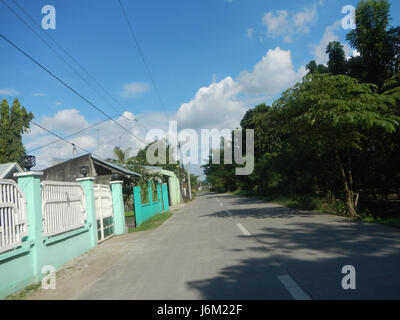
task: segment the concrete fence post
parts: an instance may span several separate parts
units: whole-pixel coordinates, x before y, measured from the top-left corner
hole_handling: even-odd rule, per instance
[[[136,225],[138,227],[142,222],[142,211],[141,194],[141,190],[140,186],[135,186],[133,187],[134,201],[135,219]]]
[[[162,197],[163,207],[164,211],[169,211],[169,201],[168,188],[167,184],[162,184]]]
[[[157,192],[157,196],[159,203],[159,213],[162,213],[163,211],[163,206],[161,192],[161,184],[159,183],[158,182],[156,186]]]
[[[28,236],[28,240],[34,243],[31,253],[32,253],[32,259],[33,271],[36,281],[40,281],[42,274],[41,275],[42,262],[44,258],[43,229],[42,215],[41,194],[40,177],[44,174],[41,172],[25,172],[13,174],[18,180],[18,184],[22,192],[24,193],[26,201],[27,218]]]
[[[95,202],[94,191],[94,184],[95,178],[91,177],[83,178],[75,180],[80,183],[84,191],[86,202],[86,206],[87,222],[90,226],[89,233],[90,231],[91,246],[92,248],[96,247],[98,242],[97,227],[97,222]]]
[[[125,217],[123,197],[122,189],[123,181],[111,181],[112,199],[114,218],[114,222],[115,234],[117,235],[121,235],[127,232],[127,230],[125,222]]]
[[[151,204],[153,201],[153,197],[152,190],[151,181],[148,181],[148,193],[149,203]]]

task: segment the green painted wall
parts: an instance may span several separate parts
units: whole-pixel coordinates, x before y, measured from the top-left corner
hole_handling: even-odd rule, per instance
[[[161,170],[161,174],[164,175],[169,176],[168,180],[170,188],[171,207],[172,206],[177,205],[181,203],[181,194],[180,190],[179,181],[176,175],[172,171],[166,170]]]
[[[43,266],[50,265],[57,269],[70,260],[86,252],[97,245],[97,227],[93,188],[94,179],[90,178],[78,179],[83,188],[85,193],[86,203],[87,219],[84,227],[56,236],[48,238],[43,236],[42,229],[41,195],[40,184],[40,173],[21,173],[18,178],[18,183],[22,191],[25,195],[27,208],[28,235],[20,248],[0,254],[0,299],[5,297],[19,290],[32,283],[41,281],[44,275],[41,272]],[[117,208],[116,217],[116,229],[121,227],[118,223],[125,225],[124,221],[119,221],[120,215],[124,216],[122,198],[122,191],[117,185],[113,187],[113,209]]]
[[[157,190],[158,200],[153,202],[152,195],[151,186],[149,181],[147,190],[149,197],[149,203],[143,204],[141,202],[141,189],[138,185],[133,188],[134,196],[135,216],[136,222],[136,226],[140,226],[144,222],[153,216],[162,212],[163,212],[163,203],[168,202],[168,196],[167,192],[161,192],[161,186],[158,182],[157,186]]]

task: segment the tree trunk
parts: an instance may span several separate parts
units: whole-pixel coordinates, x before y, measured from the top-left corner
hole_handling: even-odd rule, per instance
[[[358,199],[355,199],[355,195],[352,189],[352,174],[350,169],[346,174],[346,171],[343,166],[340,160],[339,154],[337,152],[337,160],[340,168],[342,179],[344,186],[345,195],[346,199],[346,204],[350,213],[351,217],[354,219],[359,219],[359,216],[356,210]]]

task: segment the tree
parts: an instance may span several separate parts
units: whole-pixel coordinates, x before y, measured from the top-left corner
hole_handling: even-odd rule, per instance
[[[32,113],[28,113],[26,109],[21,105],[18,99],[14,99],[11,111],[7,99],[3,99],[0,108],[0,163],[13,162],[21,163],[22,158],[27,154],[22,142],[22,134],[27,133],[30,127],[30,122],[34,117]]]
[[[322,152],[328,155],[330,159],[334,159],[336,170],[340,175],[347,206],[352,217],[358,217],[357,211],[358,195],[355,191],[355,185],[352,160],[354,152],[362,149],[362,143],[370,133],[376,130],[392,134],[397,130],[399,118],[390,112],[394,105],[394,101],[392,97],[376,94],[376,87],[368,84],[360,84],[354,79],[344,76],[315,75],[306,78],[303,82],[290,91],[285,106],[292,115],[291,125],[297,128],[305,128],[302,132],[306,132],[309,142],[318,141],[323,141]]]
[[[116,146],[113,151],[114,154],[118,163],[124,164],[128,161],[130,152],[131,152],[131,148],[128,148],[124,150],[117,146]]]
[[[329,43],[327,47],[326,52],[329,56],[328,67],[328,71],[333,75],[346,75],[347,73],[347,62],[343,46],[340,42],[334,41]]]
[[[360,53],[360,57],[352,58],[351,67],[359,72],[352,72],[362,83],[372,83],[381,88],[386,80],[396,73],[399,67],[399,49],[400,43],[399,32],[399,28],[393,28],[389,26],[390,16],[390,5],[388,0],[361,0],[358,4],[356,11],[356,28],[348,33],[346,37],[352,47]]]
[[[306,65],[306,68],[309,72],[309,74],[322,73],[326,73],[328,72],[328,68],[325,66],[321,64],[318,65],[315,60],[311,60],[309,64]]]

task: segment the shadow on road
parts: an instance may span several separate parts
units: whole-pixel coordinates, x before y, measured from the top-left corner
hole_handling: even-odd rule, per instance
[[[190,288],[199,291],[205,299],[288,299],[287,293],[276,277],[284,272],[290,274],[308,294],[316,299],[400,299],[400,230],[384,226],[352,222],[344,219],[311,213],[304,213],[281,207],[263,207],[259,208],[229,210],[233,217],[228,216],[225,210],[204,216],[222,219],[240,218],[249,220],[249,224],[253,225],[252,236],[248,241],[247,252],[253,252],[256,258],[243,258],[234,265],[222,269],[217,277],[186,283]],[[341,272],[344,265],[353,265],[357,272],[357,290],[344,291],[340,284],[344,276]],[[238,202],[253,205],[254,201],[249,199]],[[282,222],[275,219],[281,218]]]

